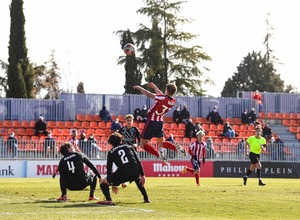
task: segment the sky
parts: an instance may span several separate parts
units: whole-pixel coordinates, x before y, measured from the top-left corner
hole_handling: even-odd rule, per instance
[[[149,27],[149,18],[136,13],[137,10],[144,6],[144,1],[139,0],[24,0],[24,13],[26,20],[25,27],[28,55],[31,62],[40,65],[49,60],[51,52],[55,49],[55,57],[62,75],[62,85],[65,91],[76,92],[77,82],[84,82],[85,93],[106,94],[124,94],[125,72],[123,66],[117,64],[118,57],[123,55],[120,45],[119,37],[113,32],[124,30],[136,31],[141,22]],[[199,36],[188,44],[202,46],[204,52],[211,57],[213,61],[202,63],[211,70],[203,74],[215,82],[215,86],[205,86],[208,95],[219,97],[225,82],[237,72],[237,68],[247,55],[253,51],[265,53],[265,46],[263,42],[267,32],[266,18],[274,29],[272,32],[273,36],[270,40],[270,48],[274,51],[273,55],[281,61],[275,67],[285,83],[300,88],[300,78],[296,77],[299,73],[298,66],[298,56],[296,52],[300,51],[300,36],[299,25],[300,15],[298,8],[297,0],[253,0],[249,1],[243,0],[188,0],[182,6],[182,11],[177,16],[193,20],[192,23],[179,28],[183,30]],[[7,62],[10,25],[10,15],[9,6],[12,0],[0,0],[0,59]]]

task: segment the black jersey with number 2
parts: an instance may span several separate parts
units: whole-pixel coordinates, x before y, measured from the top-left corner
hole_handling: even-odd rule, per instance
[[[112,173],[113,164],[114,162],[118,169],[130,169],[134,170],[138,169],[139,174],[143,177],[144,173],[143,168],[135,150],[131,146],[127,145],[120,145],[116,147],[114,147],[108,152],[107,161],[107,173],[108,175]]]

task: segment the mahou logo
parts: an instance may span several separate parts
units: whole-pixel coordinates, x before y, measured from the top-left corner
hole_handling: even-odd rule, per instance
[[[160,163],[153,163],[153,172],[158,174],[157,175],[157,176],[170,177],[176,177],[180,176],[181,173],[184,168],[184,165],[176,165],[168,164],[168,165]]]

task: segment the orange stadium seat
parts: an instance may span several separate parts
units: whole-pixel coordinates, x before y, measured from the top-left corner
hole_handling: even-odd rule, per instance
[[[12,126],[12,122],[10,120],[6,120],[3,122],[3,126],[7,128],[13,127]]]
[[[90,126],[90,122],[86,121],[83,121],[82,124],[82,128],[84,129],[88,129]]]
[[[77,129],[81,129],[82,127],[81,122],[79,121],[74,121],[73,126],[73,128]]]
[[[73,121],[66,121],[65,124],[65,128],[70,128],[68,129],[73,128]]]
[[[12,121],[12,125],[14,128],[18,128],[22,127],[22,125],[21,121],[15,120],[17,121]]]
[[[24,128],[18,128],[17,130],[17,134],[21,136],[26,135],[26,129]]]
[[[89,122],[94,121],[94,119],[93,115],[89,114],[86,114],[85,116],[85,120]]]
[[[25,127],[25,129],[30,127],[30,122],[28,121],[22,121],[21,124],[24,129]]]
[[[80,122],[85,121],[85,115],[81,114],[77,114],[76,117],[77,122],[78,121],[82,121]]]
[[[46,122],[47,124],[47,128],[52,129],[52,128],[56,128],[57,126],[56,127],[56,122],[54,121],[50,121]]]
[[[94,121],[90,122],[90,127],[93,129],[97,129],[98,127],[98,123]]]
[[[56,124],[57,128],[62,128],[60,129],[65,128],[65,122],[63,121],[57,121]]]
[[[279,112],[276,112],[275,115],[276,119],[283,119],[283,113]]]
[[[100,116],[98,115],[93,115],[93,121],[100,122],[101,120]]]
[[[271,112],[268,112],[267,114],[267,118],[271,119],[275,119],[276,117],[275,113]]]

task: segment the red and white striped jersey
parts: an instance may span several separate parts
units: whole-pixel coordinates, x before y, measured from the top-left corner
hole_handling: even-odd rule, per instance
[[[189,153],[192,156],[197,156],[198,160],[200,160],[200,158],[206,158],[206,146],[207,146],[206,142],[202,141],[200,144],[198,141],[195,141],[190,144]]]
[[[163,121],[163,117],[174,105],[176,101],[176,99],[166,95],[156,95],[155,98],[156,102],[154,103],[148,111],[148,119],[149,117],[151,121]]]

